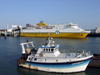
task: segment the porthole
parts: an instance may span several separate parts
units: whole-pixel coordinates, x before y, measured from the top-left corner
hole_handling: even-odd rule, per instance
[[[44,50],[45,52],[45,49]]]
[[[38,59],[36,58],[33,60],[36,61]]]
[[[48,49],[45,50],[48,51]]]
[[[50,48],[49,51],[50,53]]]
[[[52,53],[54,50],[55,49],[51,49]]]

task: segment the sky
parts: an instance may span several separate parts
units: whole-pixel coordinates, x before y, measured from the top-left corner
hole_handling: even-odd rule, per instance
[[[82,28],[83,29],[95,29],[96,27],[100,27],[100,0],[0,0],[0,29],[6,29],[7,27],[7,23],[9,27],[10,28],[12,24],[17,25],[22,25],[20,26],[25,27],[27,23],[34,25],[35,24],[39,23],[40,21],[44,21],[45,23],[49,25],[50,24],[59,24],[63,23],[66,24],[67,22],[71,22],[77,24],[78,22],[78,26]]]

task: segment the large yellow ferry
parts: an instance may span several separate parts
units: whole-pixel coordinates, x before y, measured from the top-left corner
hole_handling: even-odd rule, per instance
[[[32,26],[28,25],[23,29],[21,31],[20,36],[27,37],[49,37],[47,36],[53,37],[57,37],[62,38],[60,37],[69,38],[84,38],[88,35],[89,31],[86,31],[80,28],[79,28],[77,24],[74,24],[70,22],[69,24],[65,24],[51,25],[47,25],[46,23],[40,22],[41,23],[37,23],[37,24]]]

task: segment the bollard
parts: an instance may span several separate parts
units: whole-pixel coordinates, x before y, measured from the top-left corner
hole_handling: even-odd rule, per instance
[[[13,38],[15,35],[15,31],[13,31]]]
[[[0,37],[1,35],[1,30],[0,32]]]
[[[7,32],[5,30],[5,40],[7,36]]]
[[[13,30],[11,33],[11,36],[15,35],[14,34]]]
[[[0,32],[0,40],[1,38],[1,30]]]

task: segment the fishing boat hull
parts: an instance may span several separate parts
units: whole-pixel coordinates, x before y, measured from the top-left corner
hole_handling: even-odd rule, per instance
[[[30,62],[24,61],[24,63],[22,63],[22,62],[18,60],[17,62],[18,66],[20,66],[26,68],[38,70],[43,71],[50,72],[63,73],[69,73],[78,72],[85,71],[85,70],[89,63],[91,59],[91,58],[84,60],[75,62],[71,62],[59,63],[43,63],[37,62],[39,63],[35,62]]]

